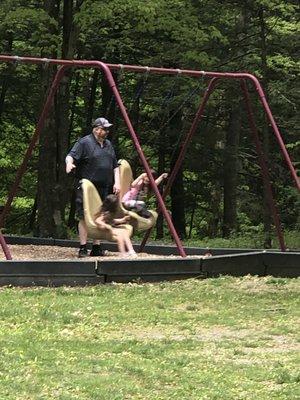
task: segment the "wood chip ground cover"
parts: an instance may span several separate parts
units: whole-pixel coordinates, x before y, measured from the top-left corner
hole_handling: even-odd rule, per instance
[[[78,248],[72,248],[56,246],[49,246],[45,245],[41,246],[33,245],[10,245],[9,248],[11,253],[14,260],[67,260],[74,259],[78,260],[77,256],[78,252]],[[84,258],[85,260],[98,259],[120,259],[120,255],[116,252],[112,252],[108,251],[105,257],[88,257]],[[169,256],[165,256],[143,253],[139,253],[138,256],[140,258],[163,258],[178,257],[177,254]],[[5,254],[0,250],[0,260],[5,260]],[[189,256],[189,258],[198,258],[201,256]]]

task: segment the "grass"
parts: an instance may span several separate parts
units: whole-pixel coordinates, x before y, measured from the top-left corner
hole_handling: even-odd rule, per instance
[[[256,249],[260,249],[264,248],[264,234],[256,232],[252,233],[246,232],[233,235],[229,238],[216,237],[216,238],[209,237],[199,238],[193,238],[184,240],[183,243],[185,246],[205,248],[235,248]],[[287,248],[292,251],[300,251],[300,230],[293,231],[288,231],[284,232],[284,240]],[[155,232],[153,232],[151,241],[156,244],[174,244],[173,240],[168,233],[163,240],[155,240]],[[280,249],[277,237],[273,235],[272,238],[272,249]],[[143,235],[139,238],[142,239]]]
[[[255,248],[259,249],[264,248],[264,235],[261,233],[251,233],[253,234],[247,233],[241,233],[238,235],[233,235],[229,238],[213,238],[191,239],[185,241],[185,245],[189,246],[217,248]],[[300,249],[300,230],[296,231],[288,231],[284,232],[284,239],[286,247],[293,251]],[[272,238],[272,249],[279,249],[280,247],[277,237],[273,235]]]
[[[299,344],[297,336],[299,332],[299,306],[297,298],[299,294],[299,280],[294,279],[260,278],[250,276],[242,278],[225,277],[216,279],[192,280],[171,283],[149,284],[108,285],[88,288],[36,288],[32,289],[4,288],[0,290],[0,325],[0,399],[12,400],[73,399],[87,400],[160,399],[196,400],[229,399],[261,400],[280,399],[292,400],[300,398],[299,385],[300,377],[296,367],[299,362]]]

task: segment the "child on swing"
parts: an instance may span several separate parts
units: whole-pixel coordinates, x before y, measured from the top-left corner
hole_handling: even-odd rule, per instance
[[[151,214],[147,209],[145,202],[145,198],[146,198],[150,191],[150,182],[147,173],[143,173],[132,182],[130,190],[123,195],[122,202],[125,208],[128,210],[136,211],[139,215],[145,218],[150,218]],[[165,179],[167,178],[168,174],[164,173],[157,177],[157,172],[151,169],[151,173],[155,181],[155,184],[158,185]]]
[[[122,218],[114,218],[119,206],[119,198],[115,195],[111,194],[106,197],[101,207],[99,212],[95,214],[95,222],[97,226],[101,229],[112,230],[113,234],[116,238],[118,249],[120,253],[123,258],[130,256],[133,257],[137,257],[132,244],[129,233],[126,229],[122,229],[119,225],[124,224],[130,219],[130,216],[125,216]]]

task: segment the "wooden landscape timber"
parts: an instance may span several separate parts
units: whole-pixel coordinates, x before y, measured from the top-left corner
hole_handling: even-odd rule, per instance
[[[288,252],[239,249],[211,249],[212,256],[203,256],[207,249],[192,248],[192,254],[184,258],[173,255],[177,248],[173,246],[147,246],[144,253],[139,253],[139,257],[135,259],[120,259],[115,247],[110,243],[105,243],[103,247],[107,249],[107,255],[103,257],[88,257],[81,260],[77,260],[75,247],[77,242],[50,239],[11,237],[5,237],[10,246],[15,259],[8,261],[0,257],[0,286],[78,286],[95,285],[114,282],[154,282],[192,278],[210,278],[224,275],[241,276],[245,275],[287,277],[292,278],[299,276],[300,267],[300,252]],[[185,249],[189,255],[189,248]],[[156,249],[156,255],[152,252]]]

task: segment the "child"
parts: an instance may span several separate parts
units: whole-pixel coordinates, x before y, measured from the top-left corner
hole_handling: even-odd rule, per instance
[[[146,173],[142,173],[141,175],[132,182],[130,190],[123,196],[122,201],[126,209],[135,211],[142,217],[148,218],[152,215],[147,209],[145,202],[145,198],[149,193],[150,186],[150,182],[148,177]],[[153,170],[151,170],[151,174],[155,180],[156,185],[159,185],[163,180],[167,178],[168,174],[163,172],[157,179],[157,173]]]
[[[133,248],[128,231],[119,227],[118,226],[127,222],[130,218],[130,216],[125,216],[122,218],[114,218],[119,206],[119,201],[117,196],[112,194],[113,195],[108,195],[104,201],[100,210],[95,216],[95,222],[97,226],[101,229],[111,230],[117,241],[119,251],[122,257],[129,257],[127,256],[137,257],[137,255]],[[125,252],[127,248],[128,252]]]

